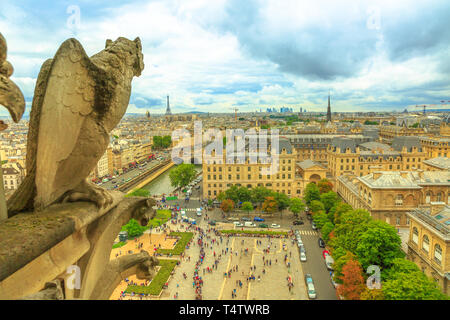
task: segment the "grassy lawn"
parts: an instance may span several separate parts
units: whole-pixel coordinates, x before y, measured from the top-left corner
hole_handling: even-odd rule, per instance
[[[252,230],[220,230],[221,233],[228,234],[250,234],[269,235],[288,235],[288,232],[274,231],[253,230]]]
[[[168,210],[160,209],[162,210],[157,210],[156,214],[154,218],[150,220],[147,226],[147,230],[149,228],[154,228],[158,227],[163,224],[167,222],[171,217],[171,212],[172,211]]]
[[[179,255],[184,252],[186,246],[188,242],[192,239],[194,233],[190,232],[172,232],[168,235],[173,236],[180,237],[176,245],[173,249],[159,249],[158,248],[157,253],[166,254]]]
[[[161,268],[152,280],[148,286],[128,286],[125,292],[130,293],[134,292],[136,294],[142,294],[159,295],[164,285],[167,281],[171,273],[176,265],[178,261],[176,260],[165,260],[159,259],[159,264],[158,264]]]

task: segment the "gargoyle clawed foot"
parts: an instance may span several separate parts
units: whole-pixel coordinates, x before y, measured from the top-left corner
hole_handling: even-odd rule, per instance
[[[110,193],[106,190],[102,188],[84,181],[78,187],[73,190],[68,192],[65,196],[62,201],[64,203],[68,202],[85,201],[89,201],[95,203],[99,209],[107,207],[113,203],[113,199]]]

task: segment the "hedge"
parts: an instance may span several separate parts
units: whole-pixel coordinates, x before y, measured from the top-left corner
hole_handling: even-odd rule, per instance
[[[160,293],[164,285],[168,280],[171,273],[177,264],[178,260],[165,260],[159,259],[159,264],[158,264],[161,268],[151,281],[149,285],[147,286],[132,285],[128,286],[125,292],[129,294],[133,292],[136,294],[147,294],[154,295],[158,296]]]
[[[180,238],[177,243],[173,249],[159,249],[158,248],[157,253],[166,254],[179,255],[184,252],[186,246],[193,237],[193,233],[191,232],[172,232],[168,235],[173,236],[180,237]]]
[[[228,234],[252,234],[271,235],[283,235],[285,236],[289,234],[286,232],[274,231],[254,230],[220,230],[221,233]]]
[[[114,249],[117,248],[121,247],[125,245],[126,245],[127,242],[119,242],[115,244],[114,244],[112,248]]]

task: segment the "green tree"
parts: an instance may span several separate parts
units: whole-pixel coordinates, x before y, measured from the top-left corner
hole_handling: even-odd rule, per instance
[[[338,202],[335,207],[334,207],[330,209],[330,213],[334,214],[333,223],[337,224],[341,222],[341,215],[346,212],[352,211],[353,209],[351,206],[344,202]]]
[[[233,185],[225,191],[225,198],[233,200],[235,203],[239,202],[239,195],[238,193],[239,187],[235,185]]]
[[[448,296],[445,296],[439,289],[436,283],[432,280],[428,278],[421,272],[413,272],[411,273],[397,273],[398,276],[382,283],[382,288],[383,294],[386,300],[448,300]]]
[[[274,194],[274,198],[277,203],[277,207],[280,212],[281,212],[289,207],[290,203],[290,199],[289,198],[286,194],[277,192],[275,193]]]
[[[138,237],[142,235],[146,228],[145,226],[141,226],[138,221],[134,219],[130,219],[128,223],[122,227],[123,232],[124,231],[127,231],[129,237]]]
[[[217,196],[217,200],[222,201],[226,199],[226,195],[225,192],[221,191]]]
[[[298,217],[298,214],[303,211],[304,211],[306,206],[302,199],[293,197],[295,198],[293,198],[290,199],[290,204],[289,208],[292,213],[293,213],[295,217]]]
[[[324,206],[325,211],[328,213],[332,207],[334,207],[339,201],[339,199],[338,194],[332,191],[330,191],[326,193],[322,193],[320,196],[320,200]]]
[[[166,148],[170,147],[171,143],[172,143],[171,136],[169,135],[165,136],[163,136],[162,139],[162,148],[166,149]]]
[[[328,221],[322,226],[321,231],[322,235],[325,241],[328,241],[329,239],[329,235],[333,230],[335,226],[329,221]]]
[[[372,219],[369,213],[366,210],[359,209],[343,212],[340,218],[340,223],[336,223],[333,232],[335,236],[334,238],[330,240],[330,245],[335,248],[339,247],[343,249],[348,251],[355,252],[361,236],[367,229],[369,223]]]
[[[309,209],[311,210],[313,214],[320,211],[325,211],[325,208],[322,202],[318,200],[312,200],[309,205]]]
[[[305,189],[305,193],[304,200],[308,207],[309,207],[312,201],[315,200],[320,200],[320,194],[318,186],[315,183],[311,182],[312,183],[308,183]]]
[[[177,188],[180,187],[184,187],[189,184],[189,183],[195,179],[196,173],[195,166],[192,164],[184,164],[184,163],[177,166],[173,169],[170,171],[169,176],[171,183],[172,186]]]
[[[366,287],[360,296],[361,300],[385,300],[385,298],[382,290],[380,289],[370,289]]]
[[[251,202],[245,201],[247,202],[243,202],[241,209],[248,212],[247,213],[249,216],[249,212],[253,210],[254,208],[253,209],[253,204]]]
[[[323,211],[319,211],[315,213],[314,213],[312,217],[313,217],[313,220],[317,227],[317,228],[321,229],[327,222],[329,222],[328,218],[325,212]]]
[[[383,221],[374,220],[369,223],[366,231],[359,237],[357,246],[355,252],[365,271],[369,265],[378,265],[382,269],[390,267],[396,258],[403,258],[404,254],[401,248],[401,240],[394,227]]]
[[[249,188],[242,186],[237,189],[237,196],[239,201],[242,202],[246,202],[251,201],[251,192]]]
[[[391,267],[387,269],[383,269],[381,274],[382,278],[383,281],[391,279],[394,279],[400,275],[398,274],[404,273],[408,273],[421,272],[421,271],[417,265],[413,262],[405,259],[399,258],[397,258],[392,261]]]
[[[259,207],[265,201],[266,197],[270,196],[272,193],[272,191],[262,186],[257,186],[251,190],[251,194],[252,202],[258,205]]]
[[[325,178],[326,179],[322,179],[318,182],[318,186],[320,194],[326,193],[330,191],[332,191],[333,185],[329,180]]]

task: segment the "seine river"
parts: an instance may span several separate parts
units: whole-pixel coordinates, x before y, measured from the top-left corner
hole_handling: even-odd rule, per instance
[[[175,166],[174,166],[168,170],[155,179],[151,182],[143,187],[143,189],[145,189],[149,190],[151,195],[160,195],[164,193],[167,194],[171,193],[174,189],[174,187],[172,187],[170,182],[169,173],[177,167]],[[201,171],[201,165],[196,165],[195,168],[197,172]]]

